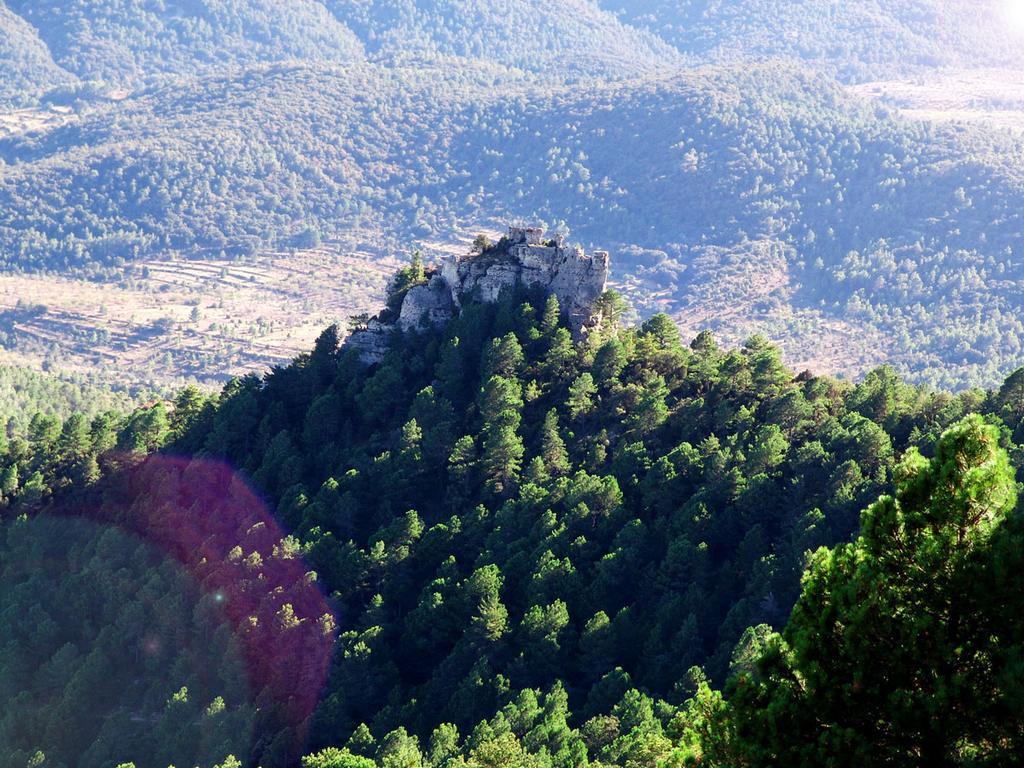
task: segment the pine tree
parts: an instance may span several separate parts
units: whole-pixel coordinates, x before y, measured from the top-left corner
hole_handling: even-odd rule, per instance
[[[449,479],[448,502],[452,508],[458,508],[461,503],[469,498],[477,481],[477,450],[475,442],[472,436],[466,435],[456,441],[448,459],[448,475]]]
[[[592,374],[586,372],[579,375],[572,383],[569,388],[566,404],[570,419],[577,421],[592,411],[594,407],[593,397],[597,391]]]
[[[550,473],[558,475],[567,473],[570,468],[569,458],[564,441],[559,433],[557,410],[551,409],[547,414],[543,423],[541,433],[541,454],[546,468]]]
[[[523,350],[515,334],[510,332],[499,339],[492,340],[487,352],[484,365],[484,377],[488,378],[495,375],[506,377],[516,377],[524,364],[524,357]]]
[[[618,378],[626,366],[627,360],[626,352],[621,342],[618,338],[613,337],[600,347],[595,357],[593,369],[596,379],[602,386],[606,386],[614,380]]]
[[[489,490],[497,495],[504,495],[512,490],[519,476],[525,451],[522,440],[511,425],[503,424],[496,424],[488,430],[484,438],[482,463]]]
[[[498,376],[491,376],[481,393],[478,405],[485,430],[500,423],[506,423],[518,427],[520,419],[519,414],[523,406],[522,388],[517,380]]]
[[[541,319],[540,327],[541,333],[546,336],[553,334],[559,326],[561,313],[560,306],[557,296],[552,293],[547,297]]]
[[[731,717],[723,718],[721,733],[730,733],[733,754],[717,754],[717,765],[788,766],[850,765],[943,766],[1008,765],[1024,751],[1024,708],[1017,691],[1016,656],[1005,645],[1010,626],[991,623],[1001,601],[1019,591],[1018,575],[993,560],[992,538],[1006,531],[1016,500],[1015,474],[999,444],[999,432],[975,415],[943,434],[931,462],[912,449],[899,468],[896,497],[883,497],[863,513],[861,535],[854,543],[817,551],[804,579],[802,593],[783,636],[770,635],[759,648],[755,672],[743,672],[729,685]],[[1023,539],[1010,549],[1021,550]]]
[[[508,612],[500,597],[500,592],[503,582],[503,578],[497,565],[492,564],[481,567],[472,574],[465,585],[471,613],[469,629],[473,637],[486,643],[491,643],[501,638],[507,630]]]
[[[666,402],[668,391],[664,378],[658,374],[648,378],[644,385],[638,402],[634,411],[627,420],[627,424],[641,435],[646,435],[661,425],[668,416],[668,408]]]
[[[10,497],[19,489],[19,480],[17,464],[10,464],[5,468],[0,476],[0,491],[5,499]]]
[[[456,336],[447,342],[442,349],[440,359],[436,367],[437,388],[439,394],[453,403],[462,403],[465,399],[465,380],[466,371],[460,337]]]

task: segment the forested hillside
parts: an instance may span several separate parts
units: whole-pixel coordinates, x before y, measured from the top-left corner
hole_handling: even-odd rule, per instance
[[[1014,689],[1024,648],[1019,584],[1023,538],[1015,474],[1000,443],[999,430],[976,415],[959,423],[942,436],[930,461],[912,449],[897,468],[894,493],[883,496],[861,514],[861,535],[852,543],[816,552],[810,559],[800,596],[783,635],[769,634],[756,643],[730,684],[727,704],[714,709],[701,738],[704,762],[717,766],[793,766],[874,764],[972,766],[1017,764],[1024,748],[1020,725],[1024,714]]]
[[[645,315],[663,309],[693,331],[710,326],[734,344],[753,332],[767,333],[804,364],[856,377],[885,360],[910,380],[942,387],[993,386],[1022,360],[1019,255],[1015,251],[1024,194],[1021,135],[989,127],[915,121],[851,93],[842,83],[905,77],[927,79],[946,67],[1019,67],[1024,34],[1004,2],[833,2],[581,0],[561,4],[326,0],[250,3],[30,2],[0,2],[0,101],[44,107],[0,116],[0,266],[10,271],[47,270],[93,280],[122,280],[126,265],[143,259],[259,257],[328,240],[381,255],[410,243],[445,246],[516,218],[566,229],[591,246],[612,248],[619,265],[617,283]]]
[[[162,76],[208,74],[225,68],[288,60],[347,62],[362,58],[362,47],[355,35],[314,0],[256,0],[229,0],[225,3],[200,0],[156,4],[133,0],[4,0],[4,5],[33,27],[46,45],[53,60],[82,81],[93,81],[111,88],[135,87]]]
[[[348,745],[307,760],[307,766],[364,765],[354,755],[438,766],[461,752],[472,765],[578,765],[585,755],[600,765],[635,765],[717,749],[697,732],[725,715],[694,709],[716,700],[695,664],[719,684],[771,647],[770,627],[782,627],[798,594],[807,550],[851,539],[862,509],[904,475],[898,460],[912,446],[930,456],[943,429],[979,409],[1002,428],[1001,443],[1021,435],[1021,374],[993,393],[934,394],[903,384],[889,369],[878,370],[856,386],[786,370],[776,349],[757,337],[738,350],[724,350],[706,333],[686,344],[668,318],[660,314],[637,328],[618,328],[613,315],[583,344],[574,344],[551,297],[507,294],[497,305],[473,304],[439,332],[397,335],[383,364],[368,369],[328,331],[292,366],[233,382],[215,399],[187,389],[168,412],[161,403],[124,418],[40,422],[26,442],[11,443],[1,461],[7,525],[19,514],[74,514],[135,532],[181,562],[211,593],[226,595],[227,621],[239,636],[257,701],[280,701],[292,679],[262,677],[298,648],[316,648],[322,628],[336,638],[333,664],[315,714],[301,704],[264,711],[242,762],[289,766],[299,751]],[[80,738],[97,740],[91,755],[108,754],[118,699],[111,713],[96,712]],[[244,485],[209,458],[236,466],[275,512],[266,517]],[[188,683],[186,666],[164,678],[167,697]],[[316,653],[305,651],[304,689],[314,687]],[[330,617],[307,590],[314,582],[330,597]],[[139,457],[162,446],[169,454],[198,457],[195,461]],[[247,696],[225,694],[225,706],[246,709]],[[403,291],[423,278],[415,267],[403,274]],[[18,736],[17,748],[30,755],[35,745]]]
[[[1024,5],[1007,0],[564,0],[0,0],[0,419],[0,768],[921,768],[1010,768],[1024,763],[1024,518],[1017,498],[1024,465],[1024,110]],[[161,387],[228,381],[221,391]]]
[[[254,712],[248,702],[246,672],[236,644],[211,593],[203,594],[182,567],[164,557],[158,549],[113,526],[86,521],[42,517],[8,522],[0,528],[0,641],[0,699],[6,703],[0,718],[0,766],[7,768],[46,765],[116,765],[125,754],[145,756],[151,765],[182,763],[211,766],[226,755],[249,748]],[[172,678],[177,686],[173,691],[166,684]]]
[[[433,0],[294,0],[253,2],[192,0],[156,5],[133,0],[97,3],[89,0],[5,0],[0,9],[14,72],[26,68],[20,98],[36,98],[52,88],[77,81],[111,87],[136,87],[160,78],[208,74],[223,68],[284,61],[347,63],[366,54],[379,60],[428,60],[452,56],[488,61],[557,78],[636,76],[679,65],[752,58],[793,58],[850,81],[887,77],[945,66],[1015,66],[1021,64],[1020,44],[999,0],[954,4],[931,0],[831,2],[827,0],[730,0],[726,2],[639,0],[584,0],[547,4],[517,0],[503,3],[437,2]]]
[[[649,29],[697,60],[784,56],[802,60],[847,81],[886,78],[950,66],[1019,66],[1022,62],[1020,41],[1007,13],[1009,3],[992,0],[953,3],[942,0],[857,0],[851,3],[820,0],[601,0],[601,5],[633,25]]]
[[[50,52],[31,25],[0,3],[0,105],[32,103],[38,93],[72,82],[74,78],[55,63]]]
[[[288,247],[316,235],[439,239],[461,225],[513,218],[561,223],[587,242],[618,249],[619,280],[639,286],[633,294],[642,308],[652,295],[667,300],[669,312],[684,312],[700,301],[717,306],[726,330],[740,316],[777,318],[774,332],[785,338],[800,333],[801,316],[820,326],[836,321],[867,329],[884,351],[866,352],[869,360],[891,359],[910,378],[950,387],[993,383],[1020,359],[1022,330],[1016,307],[1022,279],[1016,241],[1024,195],[1019,138],[984,130],[945,129],[901,120],[798,68],[774,65],[698,70],[652,82],[536,90],[529,80],[509,80],[495,67],[389,69],[368,65],[343,71],[284,66],[155,90],[44,134],[0,141],[0,156],[9,164],[0,184],[0,241],[9,267],[116,277],[125,260],[172,251],[211,256],[253,253],[268,243]],[[748,270],[764,272],[765,294],[744,304],[733,279]],[[768,263],[757,254],[774,247],[780,258]]]
[[[145,398],[145,393],[125,390],[114,390],[98,381],[91,381],[85,376],[58,376],[15,365],[0,365],[0,425],[6,428],[7,434],[25,434],[33,416],[37,414],[62,420],[76,413],[92,417],[106,411],[128,411],[133,403]]]
[[[571,0],[555,4],[517,0],[493,4],[459,0],[441,3],[430,0],[381,0],[370,3],[353,0],[322,0],[325,6],[359,35],[371,57],[382,60],[456,56],[496,63],[525,71],[563,78],[642,76],[672,69],[680,63],[680,54],[656,35],[622,23],[591,0]]]
[[[87,0],[7,0],[0,4],[0,22],[12,32],[5,44],[11,49],[12,68],[28,68],[21,80],[3,84],[13,89],[19,86],[26,101],[55,87],[76,81],[105,89],[135,88],[170,78],[194,77],[276,62],[348,64],[369,55],[382,60],[442,60],[452,56],[482,60],[556,78],[637,76],[672,68],[681,58],[676,50],[653,33],[624,24],[589,0],[547,5],[519,0],[510,3],[356,2],[345,0],[297,0],[252,2],[195,0],[157,5],[131,0],[98,3]]]

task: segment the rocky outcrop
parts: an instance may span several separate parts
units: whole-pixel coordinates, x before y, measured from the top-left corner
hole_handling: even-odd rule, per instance
[[[403,330],[420,330],[430,326],[442,325],[452,318],[457,310],[456,298],[451,286],[441,274],[434,274],[426,285],[416,286],[409,290],[402,303],[398,323]]]
[[[376,319],[371,319],[364,328],[356,329],[345,339],[344,347],[355,350],[362,362],[368,365],[373,365],[383,362],[388,348],[388,337],[395,327],[384,323]]]
[[[361,359],[368,364],[380,363],[386,353],[388,336],[397,327],[404,331],[419,330],[442,325],[455,316],[467,302],[496,302],[503,292],[520,286],[540,290],[556,296],[575,336],[580,339],[600,318],[597,304],[607,287],[609,257],[607,252],[597,251],[589,255],[578,246],[567,246],[559,235],[546,240],[542,229],[511,227],[502,242],[480,254],[449,258],[430,278],[428,283],[411,288],[404,297],[395,323],[385,323],[376,318],[349,337],[347,344],[358,351]]]

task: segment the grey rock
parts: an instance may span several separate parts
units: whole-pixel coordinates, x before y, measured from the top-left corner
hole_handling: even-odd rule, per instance
[[[509,227],[507,251],[450,258],[432,275],[428,284],[414,287],[404,297],[397,322],[393,326],[373,319],[365,329],[354,332],[345,343],[356,350],[366,364],[380,363],[384,358],[389,334],[396,326],[406,331],[441,326],[455,316],[466,302],[496,302],[503,292],[520,285],[545,291],[556,296],[575,337],[581,338],[602,319],[596,304],[606,290],[609,270],[609,254],[603,250],[587,255],[579,246],[566,246],[560,235],[546,241],[542,229]]]
[[[398,323],[402,330],[422,330],[428,327],[435,327],[443,325],[455,316],[456,308],[450,287],[440,274],[434,274],[427,285],[417,286],[408,291],[402,303]]]
[[[379,364],[384,360],[388,347],[388,338],[393,328],[372,318],[365,329],[356,330],[345,339],[344,346],[355,350],[363,363],[368,365]]]

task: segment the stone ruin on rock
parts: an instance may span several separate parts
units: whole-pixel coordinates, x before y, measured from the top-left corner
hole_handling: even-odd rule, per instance
[[[457,315],[465,303],[476,301],[494,303],[503,292],[520,286],[556,295],[575,337],[581,339],[600,319],[598,301],[607,289],[609,254],[603,250],[587,255],[579,245],[567,246],[560,234],[545,240],[545,232],[538,228],[510,227],[506,238],[483,253],[450,258],[444,261],[440,269],[431,271],[427,284],[412,287],[403,298],[396,321],[387,323],[379,317],[369,321],[365,328],[355,331],[346,341],[347,346],[356,349],[363,361],[369,364],[378,363],[384,359],[389,334],[397,327],[404,331],[419,330],[442,325]]]

